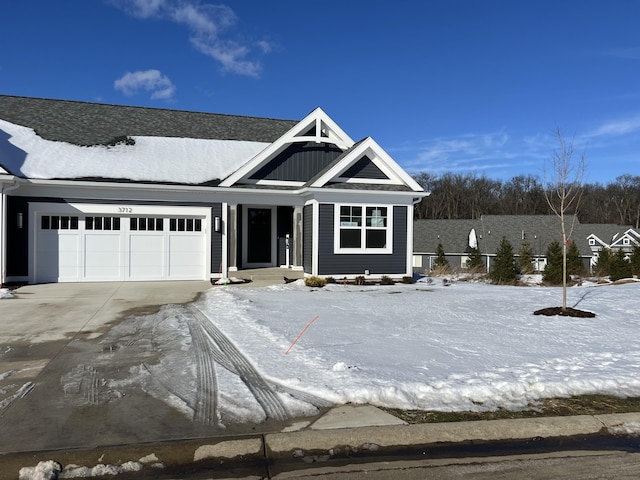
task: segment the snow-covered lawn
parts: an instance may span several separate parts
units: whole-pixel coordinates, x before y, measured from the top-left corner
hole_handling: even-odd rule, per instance
[[[596,312],[596,318],[544,317],[531,314],[539,308],[561,305],[561,289],[544,287],[509,287],[463,282],[444,287],[442,283],[367,287],[331,285],[321,289],[312,289],[300,282],[264,288],[215,287],[208,291],[199,306],[251,361],[265,377],[337,403],[351,402],[410,409],[465,410],[521,409],[542,398],[568,396],[589,393],[603,393],[624,396],[640,395],[640,335],[638,315],[640,284],[573,287],[569,289],[569,306]],[[285,354],[300,333],[316,316],[318,317],[289,352]]]

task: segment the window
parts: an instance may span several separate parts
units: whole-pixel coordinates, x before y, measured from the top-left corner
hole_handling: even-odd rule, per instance
[[[130,220],[130,231],[164,231],[164,222],[162,218],[146,217],[131,217]]]
[[[100,230],[109,231],[113,230],[117,231],[120,230],[120,223],[121,221],[119,217],[109,217],[93,216],[85,217],[85,230]]]
[[[596,243],[595,239],[591,238],[588,241],[590,246],[595,246],[596,244]]]
[[[170,231],[178,231],[185,232],[183,231],[191,232],[196,231],[198,232],[202,231],[202,220],[198,218],[171,218],[169,221],[169,227]]]
[[[391,207],[383,206],[355,205],[336,205],[336,230],[335,253],[390,253],[392,249]]]
[[[42,230],[78,230],[78,216],[59,216],[55,215],[49,216],[44,214],[41,218],[41,224],[40,226]]]

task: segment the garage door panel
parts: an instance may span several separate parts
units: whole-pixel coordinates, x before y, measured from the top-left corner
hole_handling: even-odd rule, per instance
[[[118,280],[123,278],[123,256],[121,250],[121,236],[120,232],[110,234],[106,233],[89,233],[85,234],[84,241],[85,263],[84,261],[85,278],[88,280]]]
[[[165,255],[164,234],[152,235],[148,234],[142,235],[131,234],[129,238],[129,277],[133,280],[147,280],[164,279],[165,262],[164,259]]]
[[[178,280],[202,280],[208,278],[208,236],[204,225],[208,225],[206,209],[174,206],[160,207],[139,206],[140,215],[114,214],[114,206],[83,204],[62,205],[50,203],[32,204],[35,221],[32,253],[33,279],[38,282],[127,281]]]
[[[198,234],[192,235],[177,234],[169,236],[169,277],[177,279],[186,279],[201,278],[205,260],[203,246],[204,242],[202,236]]]
[[[80,245],[78,233],[66,234],[52,231],[50,232],[42,232],[40,245],[37,252],[38,266],[36,273],[38,281],[45,282],[70,281],[78,281],[80,273],[79,247]]]

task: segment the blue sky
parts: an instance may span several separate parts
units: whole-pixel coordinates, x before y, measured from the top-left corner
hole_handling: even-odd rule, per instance
[[[634,0],[533,0],[439,0],[381,2],[348,0],[300,1],[230,1],[220,4],[191,0],[25,0],[4,2],[0,11],[0,94],[52,98],[300,120],[319,105],[356,141],[370,135],[410,173],[474,173],[501,180],[522,174],[541,175],[557,144],[553,133],[559,128],[587,158],[587,181],[605,183],[624,173],[640,176],[640,3]]]

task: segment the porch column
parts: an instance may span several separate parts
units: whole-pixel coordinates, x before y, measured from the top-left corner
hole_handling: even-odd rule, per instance
[[[303,247],[303,206],[295,206],[293,214],[293,255],[291,259],[292,266],[302,267],[303,263],[302,255]]]
[[[238,271],[237,259],[238,231],[237,218],[238,204],[228,204],[228,219],[226,229],[228,235],[227,239],[228,251],[228,271]]]
[[[0,184],[0,289],[5,281],[6,275],[6,266],[5,262],[6,254],[6,195],[4,192],[4,186]]]

